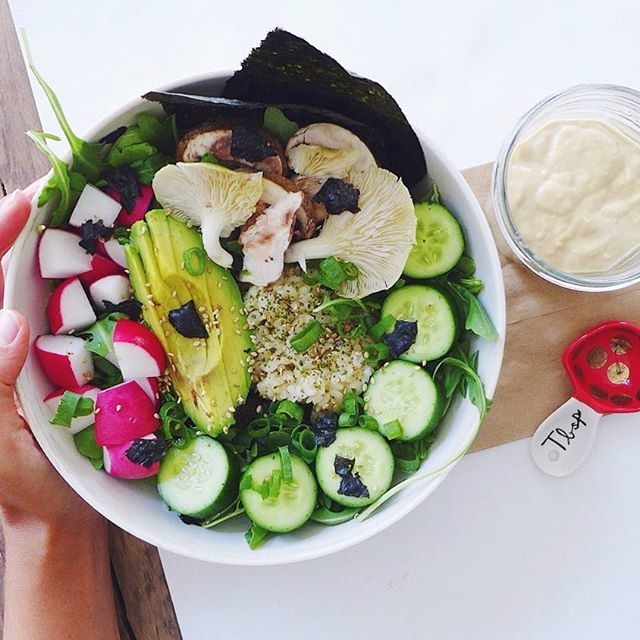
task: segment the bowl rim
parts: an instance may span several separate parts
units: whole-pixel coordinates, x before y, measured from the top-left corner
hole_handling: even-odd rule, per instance
[[[508,246],[521,263],[538,276],[554,284],[571,290],[596,293],[616,291],[640,283],[640,265],[635,274],[607,282],[606,279],[594,278],[567,273],[553,267],[536,257],[525,241],[518,236],[517,226],[513,222],[508,201],[506,182],[510,157],[517,143],[533,119],[548,108],[552,108],[566,98],[589,98],[598,94],[608,96],[618,96],[632,99],[640,108],[640,91],[622,85],[602,83],[582,83],[554,92],[536,103],[520,117],[501,145],[497,158],[493,165],[491,191],[496,220],[501,233]]]
[[[46,442],[38,437],[38,428],[33,433],[48,460],[78,495],[110,522],[142,540],[159,548],[175,554],[206,562],[240,566],[270,566],[296,563],[326,556],[356,545],[382,532],[406,516],[425,500],[467,452],[476,437],[480,427],[479,417],[474,417],[474,423],[464,444],[458,452],[437,468],[419,477],[418,472],[413,476],[417,482],[424,484],[424,488],[409,499],[395,504],[393,509],[384,509],[358,533],[304,550],[265,557],[256,552],[240,556],[224,552],[192,553],[144,526],[110,514],[108,505],[97,504],[88,488],[68,469],[63,457],[55,454]],[[486,247],[492,273],[497,279],[496,286],[497,302],[493,318],[498,334],[495,344],[495,364],[483,380],[488,398],[494,396],[503,362],[506,327],[506,295],[498,251],[487,219],[475,195],[461,173],[433,141],[412,125],[422,145],[426,146],[446,167],[457,189],[463,193],[479,226],[482,237],[478,238]],[[143,104],[142,97],[137,97],[128,101],[98,121],[85,134],[84,139],[93,140],[99,131],[109,127],[113,121]],[[28,424],[39,424],[29,402],[29,382],[23,369],[16,383],[17,396]],[[199,74],[165,84],[157,90],[165,90],[205,81],[221,82],[230,76],[232,72],[220,72]],[[4,302],[10,309],[18,289],[16,260],[11,260],[6,276]],[[27,224],[14,245],[13,256],[20,255],[32,230]],[[33,202],[30,219],[38,210],[36,197]],[[69,152],[63,158],[67,163],[72,159]],[[36,196],[44,187],[44,180]]]

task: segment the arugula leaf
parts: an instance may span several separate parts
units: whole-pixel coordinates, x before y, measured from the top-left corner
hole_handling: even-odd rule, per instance
[[[264,113],[264,119],[263,128],[281,140],[285,145],[289,140],[299,128],[298,124],[288,119],[280,109],[274,106],[268,106]]]
[[[123,382],[122,374],[118,368],[105,358],[94,354],[92,357],[95,371],[94,376],[91,383],[101,389],[107,389],[117,385]]]
[[[466,381],[469,399],[473,405],[477,407],[480,415],[480,421],[483,421],[491,405],[491,401],[486,396],[483,383],[481,379],[470,363],[452,356],[448,356],[441,360],[436,367],[434,371],[434,377],[438,375],[439,371],[445,366],[459,369],[463,377]]]
[[[492,321],[478,299],[470,290],[465,287],[452,282],[448,282],[449,289],[455,294],[465,311],[465,328],[488,341],[497,340],[498,334]]]
[[[102,460],[102,448],[96,443],[95,428],[93,425],[82,430],[74,435],[74,443],[79,453],[85,457]]]
[[[90,352],[104,358],[113,352],[113,345],[112,338],[115,325],[117,320],[129,317],[123,313],[112,313],[81,332],[81,336],[88,340],[83,347]]]
[[[78,137],[71,128],[68,122],[56,95],[37,69],[34,64],[25,30],[21,29],[21,33],[27,61],[32,73],[42,88],[53,110],[57,120],[69,144],[73,159],[73,169],[85,176],[90,181],[97,181],[104,167],[104,153],[105,145],[99,142],[90,143]]]
[[[258,525],[253,523],[250,529],[245,533],[245,538],[249,546],[252,550],[256,549],[265,541],[269,534],[269,532]]]

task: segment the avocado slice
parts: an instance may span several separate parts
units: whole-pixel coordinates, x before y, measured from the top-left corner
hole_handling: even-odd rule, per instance
[[[187,414],[203,432],[216,436],[234,423],[233,410],[246,399],[249,389],[248,355],[251,345],[241,294],[231,273],[210,261],[204,252],[200,234],[161,210],[147,212],[146,219],[133,225],[131,232],[131,244],[125,248],[131,284],[137,299],[143,304],[143,318],[160,340],[167,353],[169,362],[168,373],[174,388],[181,398]],[[177,332],[167,319],[167,314],[192,300],[209,334],[207,338],[195,339],[186,337]]]

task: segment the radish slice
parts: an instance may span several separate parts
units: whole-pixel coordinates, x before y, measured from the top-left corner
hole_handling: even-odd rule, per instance
[[[128,381],[102,391],[97,395],[95,420],[96,442],[101,446],[108,446],[126,443],[154,432],[160,424],[156,408],[140,385],[133,381]]]
[[[89,291],[91,298],[98,308],[105,309],[105,301],[116,305],[129,299],[131,295],[129,288],[129,281],[127,277],[123,275],[111,275],[100,279],[91,284]]]
[[[44,335],[37,338],[34,344],[37,357],[45,373],[51,382],[59,387],[70,388],[80,387],[88,383],[94,377],[94,368],[90,354],[84,347],[85,341],[78,337],[61,335],[57,336]]]
[[[74,332],[92,325],[97,319],[96,315],[86,294],[78,278],[74,278],[63,281],[53,292],[47,304],[47,311],[51,331],[54,335]]]
[[[103,447],[104,457],[104,468],[107,473],[112,476],[124,479],[139,479],[153,476],[157,474],[160,466],[160,461],[155,462],[147,468],[143,465],[133,462],[127,458],[126,453],[134,441],[107,447]],[[157,440],[156,435],[150,434],[142,439]]]
[[[45,278],[65,279],[74,276],[85,273],[91,270],[92,262],[92,256],[79,245],[80,238],[76,234],[59,229],[51,228],[45,230],[41,236],[38,251],[39,264],[41,276]]]
[[[104,192],[91,184],[87,184],[84,188],[76,204],[69,220],[71,226],[79,228],[86,222],[90,221],[95,222],[101,221],[107,227],[113,227],[121,208],[118,202]]]
[[[84,429],[90,426],[94,423],[94,412],[86,416],[72,418],[71,425],[68,429],[70,434],[75,434]],[[53,418],[57,410],[60,400],[66,389],[58,389],[45,397],[43,401],[50,413],[50,419]],[[94,402],[94,410],[100,388],[90,385],[85,385],[75,388],[69,390],[86,398],[91,398]]]
[[[123,275],[123,269],[114,262],[96,253],[91,259],[90,269],[88,272],[81,274],[80,279],[82,283],[85,287],[90,287],[94,282],[110,275]]]
[[[114,329],[113,338],[114,349],[119,367],[125,380],[131,380],[137,378],[160,377],[164,372],[166,360],[162,345],[153,333],[140,323],[130,320],[121,319],[117,321]]]
[[[101,242],[100,245],[105,255],[118,265],[124,269],[127,268],[124,246],[119,243],[114,237],[106,242]]]
[[[134,380],[147,394],[152,403],[157,406],[159,403],[160,398],[159,387],[159,382],[157,378],[153,377],[147,378],[139,378]]]
[[[117,218],[118,223],[128,227],[132,226],[136,222],[143,219],[150,206],[153,196],[153,190],[149,185],[139,185],[140,190],[140,194],[136,200],[132,211],[128,212],[122,207]],[[110,197],[120,203],[121,199],[120,193],[111,187],[107,187],[105,191]]]

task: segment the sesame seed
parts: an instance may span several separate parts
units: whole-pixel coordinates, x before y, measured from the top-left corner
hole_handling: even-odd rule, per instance
[[[122,408],[123,407],[119,404],[117,405],[116,406],[116,412],[120,412]]]
[[[96,408],[94,413],[96,416],[99,412],[100,414],[101,409],[99,406],[98,408]]]
[[[196,340],[196,341],[193,342],[193,346],[196,347],[197,347],[201,346],[201,342]]]
[[[158,413],[154,413],[153,416],[156,419],[160,419],[160,417]]]
[[[206,309],[204,306],[200,306],[199,308],[198,306],[198,311],[202,313],[203,313],[207,310]]]
[[[222,288],[222,282],[219,282],[217,286],[219,289]]]

